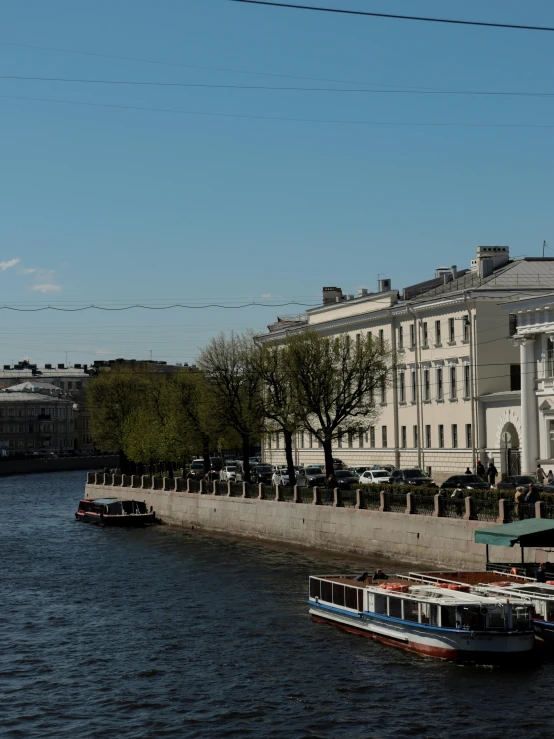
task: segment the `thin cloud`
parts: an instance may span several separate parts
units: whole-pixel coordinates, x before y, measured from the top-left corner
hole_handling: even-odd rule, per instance
[[[23,275],[33,274],[37,272],[37,270],[33,268],[21,268],[18,270],[18,274]]]
[[[37,283],[28,288],[32,291],[39,292],[44,294],[61,292],[61,286],[53,283]]]
[[[21,260],[18,258],[14,258],[7,261],[0,261],[0,270],[3,272],[13,267],[18,264]]]

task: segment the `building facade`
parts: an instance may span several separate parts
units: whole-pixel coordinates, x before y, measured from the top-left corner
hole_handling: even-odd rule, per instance
[[[329,336],[348,333],[353,339],[369,334],[376,340],[387,342],[399,358],[398,371],[390,388],[383,388],[377,398],[379,421],[363,435],[338,438],[333,452],[348,465],[392,464],[398,467],[420,467],[427,470],[437,481],[475,467],[479,459],[485,464],[492,459],[499,469],[519,466],[519,435],[506,457],[504,424],[510,423],[510,406],[519,406],[521,384],[520,351],[511,338],[516,331],[514,322],[503,305],[517,298],[539,294],[548,283],[554,289],[554,260],[529,258],[510,260],[508,247],[479,247],[469,269],[437,268],[434,278],[399,291],[393,289],[389,280],[381,280],[376,294],[360,290],[357,298],[343,295],[339,288],[323,288],[323,305],[296,319],[284,318],[269,326],[269,331],[256,339],[261,342],[283,342],[288,334],[310,330]],[[295,456],[299,464],[323,462],[322,450],[307,432],[299,432],[295,439]],[[282,435],[272,434],[265,438],[263,458],[270,463],[284,463],[284,453]]]
[[[0,446],[4,455],[11,455],[15,453],[49,451],[67,451],[74,448],[74,400],[31,391],[18,391],[12,392],[4,390],[0,394]]]

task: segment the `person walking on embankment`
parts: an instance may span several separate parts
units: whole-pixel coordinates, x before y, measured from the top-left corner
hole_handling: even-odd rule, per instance
[[[487,471],[487,476],[489,483],[491,487],[495,487],[495,481],[498,474],[497,468],[495,466],[493,460],[490,461]]]

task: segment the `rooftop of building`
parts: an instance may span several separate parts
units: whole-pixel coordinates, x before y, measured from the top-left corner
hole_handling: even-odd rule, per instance
[[[56,403],[64,403],[66,404],[74,402],[72,398],[59,397],[48,395],[40,394],[33,392],[25,391],[9,392],[3,389],[0,393],[0,403],[16,403],[26,402],[35,404],[39,403],[41,404],[45,403],[49,404]]]

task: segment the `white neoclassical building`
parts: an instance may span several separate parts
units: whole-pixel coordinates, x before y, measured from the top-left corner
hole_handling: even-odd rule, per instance
[[[521,368],[522,357],[531,351],[523,336],[524,322],[516,326],[515,309],[505,306],[523,298],[530,301],[554,288],[554,259],[510,258],[508,246],[481,246],[468,269],[438,267],[431,279],[396,291],[389,280],[380,280],[377,293],[360,290],[357,297],[343,294],[341,288],[323,288],[323,304],[298,317],[281,317],[256,339],[261,342],[282,342],[288,334],[311,330],[330,336],[347,332],[354,337],[367,334],[386,341],[402,355],[399,370],[392,387],[382,391],[378,399],[379,420],[367,433],[355,438],[346,436],[337,440],[335,453],[349,465],[392,464],[398,467],[417,466],[428,469],[437,481],[475,466],[479,458],[486,465],[492,458],[500,471],[516,473],[520,468],[520,446],[525,438],[533,445],[533,435],[523,431],[520,410],[521,387],[528,389],[529,377]],[[307,432],[299,432],[295,440],[296,461],[301,464],[322,462],[322,451]],[[271,463],[284,463],[283,441],[279,434],[267,435],[263,447],[264,459]],[[515,345],[513,335],[518,340],[524,347]],[[552,419],[554,423],[554,402],[552,398]],[[551,314],[554,322],[554,298]]]

